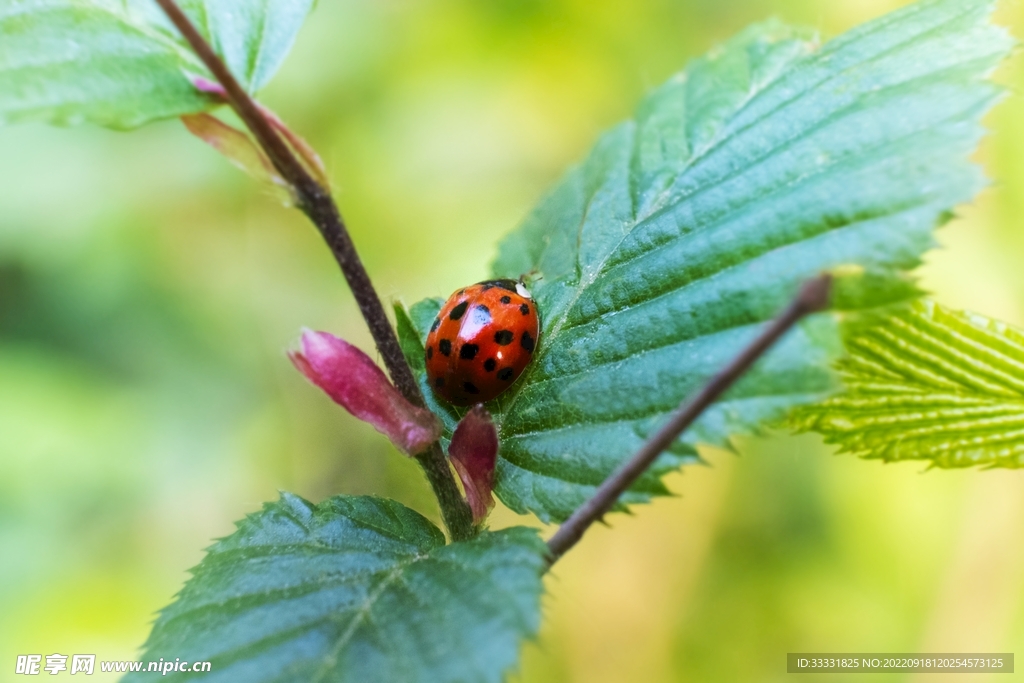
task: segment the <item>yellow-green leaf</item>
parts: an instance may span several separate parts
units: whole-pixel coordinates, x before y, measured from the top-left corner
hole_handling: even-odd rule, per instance
[[[794,428],[822,433],[827,442],[840,445],[840,452],[888,461],[926,460],[939,467],[966,467],[977,465],[1014,468],[1024,466],[1024,333],[1001,322],[973,314],[949,310],[933,302],[920,302],[876,325],[859,326],[846,342],[850,356],[837,364],[847,389],[841,394],[814,405],[798,408],[791,417]]]

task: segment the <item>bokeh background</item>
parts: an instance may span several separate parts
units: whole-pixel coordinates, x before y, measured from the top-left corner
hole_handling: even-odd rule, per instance
[[[6,681],[17,653],[96,653],[100,659],[135,658],[156,610],[169,601],[212,539],[232,532],[234,521],[285,489],[316,501],[335,493],[388,495],[436,519],[437,513],[417,467],[303,381],[283,355],[303,326],[334,331],[370,350],[370,340],[336,268],[312,227],[170,121],[129,134],[32,126],[0,129],[0,674]],[[669,480],[677,496],[616,517],[589,536],[549,577],[542,637],[525,649],[520,682],[782,681],[787,651],[1024,651],[1024,472],[927,472],[918,464],[888,466],[834,455],[813,437],[739,440],[739,455],[709,449],[710,467],[692,467]],[[321,0],[283,69],[262,97],[324,154],[356,242],[383,296],[412,302],[484,278],[498,238],[511,229],[567,165],[581,158],[601,130],[627,116],[643,93],[741,27],[772,15],[818,28],[826,38],[905,3],[895,0]],[[1011,94],[987,120],[993,132],[977,156],[995,183],[940,234],[944,249],[931,254],[920,276],[940,301],[1024,324],[1024,67],[1018,56],[997,74]],[[998,19],[1024,36],[1024,6],[1003,3]],[[530,522],[498,507],[494,526]],[[873,680],[925,681],[926,676],[877,676]]]

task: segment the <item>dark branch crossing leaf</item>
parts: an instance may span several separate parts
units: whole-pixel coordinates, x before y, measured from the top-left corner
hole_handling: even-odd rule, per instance
[[[236,532],[212,546],[176,599],[160,615],[145,646],[144,660],[212,661],[210,673],[156,675],[162,680],[246,683],[344,681],[393,683],[498,682],[516,662],[521,641],[537,633],[545,547],[534,530],[521,527],[484,533],[470,541],[446,546],[442,533],[426,519],[396,502],[374,497],[337,496],[316,506],[288,493],[241,521]],[[128,675],[126,681],[152,680],[155,674]]]
[[[794,427],[802,431],[816,431],[824,435],[826,442],[840,445],[839,451],[887,461],[925,460],[940,468],[967,467],[975,465],[1016,468],[1024,466],[1024,333],[1005,324],[977,315],[952,311],[932,302],[920,302],[877,325],[859,326],[846,343],[850,355],[837,364],[845,386],[844,392],[821,403],[796,409],[791,419]]]
[[[189,77],[207,72],[152,0],[0,0],[0,122],[41,121],[62,125],[87,122],[124,130],[153,120],[198,112],[214,107],[218,101],[194,88]],[[268,81],[287,53],[314,0],[182,0],[181,5],[244,85],[253,92]]]
[[[675,408],[739,351],[790,300],[802,282],[826,269],[837,275],[833,311],[807,319],[690,429],[622,499],[628,504],[663,493],[660,475],[696,458],[695,443],[728,444],[728,437],[782,418],[793,406],[820,400],[839,386],[830,366],[842,351],[838,317],[914,298],[919,294],[908,273],[933,244],[932,231],[985,184],[981,172],[967,160],[984,131],[978,121],[1000,94],[985,77],[1012,47],[1008,34],[990,23],[991,0],[935,0],[915,4],[858,28],[822,46],[807,33],[772,22],[754,27],[694,63],[640,103],[636,118],[607,132],[584,163],[570,172],[499,249],[494,276],[542,275],[532,289],[544,321],[534,363],[511,390],[488,406],[501,430],[496,493],[511,509],[563,521]]]

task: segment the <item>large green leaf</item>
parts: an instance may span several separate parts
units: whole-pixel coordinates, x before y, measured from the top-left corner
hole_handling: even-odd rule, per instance
[[[545,547],[534,530],[519,528],[483,533],[469,542],[445,545],[443,533],[421,516],[396,502],[373,497],[335,497],[315,506],[289,493],[240,522],[236,533],[215,543],[176,599],[160,615],[147,642],[142,660],[212,661],[210,673],[172,673],[159,680],[274,682],[348,681],[394,683],[497,682],[517,660],[521,640],[537,633]],[[155,674],[139,674],[127,680],[152,680]]]
[[[150,121],[209,109],[215,102],[192,86],[189,76],[207,73],[152,0],[0,0],[0,122],[41,121],[64,125],[88,122],[119,129],[131,128]],[[185,0],[182,6],[223,57],[243,84],[254,91],[268,80],[283,59],[314,0]]]
[[[828,443],[840,444],[840,451],[887,461],[926,460],[939,467],[964,467],[978,465],[1015,468],[1024,466],[1024,333],[999,322],[981,316],[951,311],[931,302],[919,302],[879,324],[859,328],[846,343],[851,355],[838,363],[845,387],[843,393],[818,404],[799,408],[791,418],[796,429],[821,432]]]
[[[641,102],[636,118],[607,132],[584,163],[571,171],[518,229],[503,242],[493,271],[496,276],[540,275],[533,289],[543,319],[541,339],[533,364],[514,387],[490,406],[500,427],[499,497],[517,512],[534,511],[544,520],[563,519],[687,397],[738,351],[789,301],[802,281],[826,269],[838,276],[833,311],[853,312],[906,300],[918,294],[907,273],[933,243],[932,230],[984,184],[980,171],[967,160],[984,131],[978,122],[1000,93],[985,77],[1012,47],[1009,35],[989,22],[992,0],[937,0],[912,5],[820,46],[808,33],[773,23],[753,27],[687,68]],[[631,503],[661,492],[660,474],[696,457],[695,443],[725,444],[729,436],[782,417],[792,406],[819,399],[837,388],[829,364],[841,352],[838,315],[834,312],[808,319],[690,429],[623,500]]]

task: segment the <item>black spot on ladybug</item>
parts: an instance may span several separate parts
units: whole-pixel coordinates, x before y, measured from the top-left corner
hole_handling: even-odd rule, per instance
[[[439,349],[442,354],[446,356],[450,356],[452,347],[451,341],[446,339],[442,339],[439,343]]]
[[[479,394],[479,389],[475,385],[470,382],[465,382],[463,385],[463,389],[470,394]]]
[[[504,381],[508,381],[512,379],[515,373],[514,368],[504,368],[496,375],[499,379]]]
[[[468,305],[468,301],[464,301],[453,308],[449,315],[450,320],[455,321],[460,319],[463,315],[467,309]]]
[[[432,346],[428,346],[426,350],[426,357],[428,360],[432,359],[433,355],[433,348]]]
[[[462,295],[465,293],[465,289],[462,289],[457,292],[457,295]]]
[[[524,331],[521,337],[521,346],[531,354],[535,347],[535,342],[534,340],[528,331]]]
[[[441,322],[439,317],[437,317],[433,322],[430,328],[430,332],[433,332],[437,330],[440,325]]]
[[[484,362],[484,368],[488,373],[494,370],[496,366],[496,361],[492,357]]]
[[[528,304],[524,303],[520,305],[519,309],[522,314],[522,315],[526,316],[530,313],[530,309]]]
[[[496,332],[494,338],[496,343],[500,345],[508,345],[513,341],[514,337],[514,333],[509,330],[503,330]]]
[[[440,388],[444,386],[445,382],[444,378],[442,377],[437,377],[434,381],[434,386],[438,388]]]
[[[511,303],[511,299],[510,297],[506,295],[507,296],[502,296],[499,301],[503,304],[507,304]]]
[[[459,355],[461,359],[472,360],[477,354],[479,350],[479,346],[474,344],[465,344],[461,347]]]

